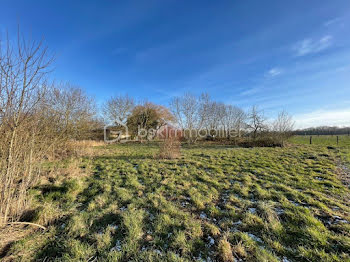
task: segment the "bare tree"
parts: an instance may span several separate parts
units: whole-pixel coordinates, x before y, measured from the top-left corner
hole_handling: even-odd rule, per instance
[[[245,112],[243,110],[236,106],[230,105],[226,105],[225,108],[225,113],[223,122],[224,122],[226,127],[225,127],[228,132],[228,137],[229,139],[234,130],[239,138],[241,135],[241,130],[244,124],[246,116]]]
[[[96,128],[96,106],[95,101],[91,98],[80,88],[67,83],[61,83],[53,88],[50,92],[48,98],[49,108],[51,115],[56,117],[56,121],[54,121],[60,131],[60,137],[67,139],[83,139],[88,138],[90,131],[94,128]]]
[[[210,101],[208,105],[207,120],[207,127],[209,131],[209,133],[208,134],[213,137],[218,135],[219,130],[221,122],[220,107],[219,103],[214,101]]]
[[[123,96],[115,96],[110,98],[105,104],[103,110],[105,118],[109,121],[116,125],[125,124],[126,124],[128,116],[130,116],[135,104],[133,99],[127,95]]]
[[[176,119],[176,121],[180,128],[184,131],[186,130],[185,135],[190,142],[194,142],[197,138],[197,134],[193,135],[201,128],[203,122],[202,118],[199,113],[200,104],[199,99],[195,96],[189,93],[185,93],[183,96],[174,98],[170,104],[170,108],[172,112]]]
[[[209,94],[207,93],[203,93],[199,96],[198,101],[198,121],[200,124],[200,129],[206,129],[208,134],[210,129],[213,124],[214,126],[212,114],[213,116],[213,108],[212,101]]]
[[[281,143],[283,145],[286,139],[290,136],[291,136],[294,126],[294,122],[292,118],[287,112],[283,110],[279,113],[277,118],[273,123],[273,131],[274,131],[277,138]]]
[[[245,127],[247,118],[247,114],[241,109],[237,107],[236,107],[234,111],[235,111],[235,117],[236,115],[235,122],[235,128],[237,131],[238,137],[241,137],[241,132],[244,127]]]
[[[228,106],[223,103],[217,103],[216,114],[218,118],[219,126],[219,127],[222,131],[222,136],[229,138],[230,134],[229,129],[230,129],[228,119]]]
[[[243,110],[237,107],[214,101],[210,98],[209,94],[204,93],[197,97],[191,94],[187,93],[180,97],[174,98],[171,102],[170,107],[176,119],[178,124],[182,129],[186,129],[186,132],[193,131],[191,134],[196,136],[196,138],[192,137],[192,142],[196,140],[199,136],[203,137],[203,134],[207,134],[213,138],[217,136],[225,136],[229,138],[232,130],[236,130],[239,136],[245,123],[246,115]]]
[[[257,107],[258,106],[253,106],[248,114],[248,120],[247,127],[252,131],[254,140],[257,136],[258,132],[260,132],[267,129],[266,120],[266,119],[262,110],[261,112]]]

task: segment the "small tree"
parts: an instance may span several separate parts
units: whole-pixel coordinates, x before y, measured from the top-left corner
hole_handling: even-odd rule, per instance
[[[264,115],[263,111],[258,110],[257,106],[253,106],[248,114],[248,121],[247,125],[250,130],[251,130],[253,134],[253,138],[256,139],[257,137],[258,132],[260,132],[267,129],[266,119]]]
[[[147,139],[153,139],[156,135],[158,130],[169,122],[172,122],[174,119],[173,115],[170,113],[168,109],[163,106],[157,105],[149,102],[145,102],[144,104],[136,106],[133,110],[131,115],[127,118],[127,126],[131,132],[135,137],[142,138],[139,132],[142,128],[142,132],[146,132]]]

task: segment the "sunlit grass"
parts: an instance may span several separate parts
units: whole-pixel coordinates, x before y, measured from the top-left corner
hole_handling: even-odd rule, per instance
[[[156,144],[122,145],[111,145],[95,150],[101,150],[101,154],[92,159],[85,159],[81,165],[91,167],[91,175],[78,178],[68,178],[54,185],[40,186],[33,190],[37,203],[50,212],[59,211],[60,215],[47,220],[49,230],[44,233],[38,232],[13,245],[9,252],[17,260],[41,260],[49,258],[59,261],[86,261],[96,259],[100,261],[207,261],[208,257],[217,261],[233,261],[240,259],[247,261],[280,261],[284,259],[291,261],[346,261],[350,259],[350,215],[349,190],[337,177],[339,151],[325,146],[291,146],[284,148],[258,148],[248,149],[220,146],[183,146],[181,159],[161,160],[153,158],[158,150]],[[348,149],[343,147],[344,155]]]
[[[346,135],[338,135],[338,145],[337,142],[337,135],[312,135],[312,145],[334,146],[338,146],[342,147],[346,146],[349,147],[350,145],[350,136]],[[310,136],[308,135],[303,136],[299,135],[291,138],[290,141],[295,144],[299,144],[308,145],[310,144]]]

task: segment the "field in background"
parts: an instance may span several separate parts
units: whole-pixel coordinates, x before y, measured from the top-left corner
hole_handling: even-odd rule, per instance
[[[314,146],[305,145],[308,138],[295,137],[290,140],[297,144],[282,148],[237,148],[220,145],[198,145],[182,147],[182,158],[175,160],[160,160],[154,158],[158,151],[158,144],[131,144],[100,146],[93,148],[94,153],[89,153],[92,157],[84,157],[78,162],[55,163],[62,167],[62,175],[50,178],[31,191],[37,207],[31,220],[49,227],[45,232],[37,231],[11,246],[4,259],[31,261],[39,260],[54,261],[210,261],[292,261],[349,261],[350,239],[350,188],[340,180],[340,157],[349,155],[349,138],[338,148],[326,148],[335,145],[332,141],[335,137],[314,137]]]
[[[301,145],[310,146],[314,148],[323,147],[336,147],[338,151],[338,157],[341,158],[341,162],[346,164],[346,166],[342,166],[347,169],[350,165],[350,136],[346,135],[339,135],[338,138],[338,144],[337,141],[337,136],[335,135],[313,135],[312,138],[312,144],[310,145],[310,136],[293,136],[293,137],[289,139],[289,142],[297,145]]]
[[[338,138],[339,143],[337,146],[337,137],[335,134],[334,136],[328,135],[313,135],[312,138],[312,145],[330,146],[349,147],[350,147],[350,136],[346,135],[339,135]],[[291,142],[295,144],[308,145],[310,144],[310,136],[305,135],[307,136],[295,136],[290,139],[290,143]]]

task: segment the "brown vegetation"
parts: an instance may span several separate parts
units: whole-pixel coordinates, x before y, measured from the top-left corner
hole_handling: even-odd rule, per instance
[[[146,138],[149,140],[154,139],[157,134],[157,131],[168,123],[174,120],[173,116],[166,107],[158,105],[148,102],[137,106],[133,110],[130,116],[127,120],[127,123],[129,130],[133,136],[138,138],[142,140],[142,138]],[[143,130],[147,134],[140,134],[139,130]],[[145,135],[147,137],[141,137]]]
[[[180,158],[181,154],[180,147],[181,149],[181,144],[178,138],[176,137],[169,137],[163,140],[165,141],[160,144],[159,152],[157,156],[158,158],[163,159],[173,159]]]
[[[18,34],[17,44],[7,40],[0,50],[0,179],[0,226],[6,225],[10,221],[17,221],[30,202],[26,191],[37,182],[42,172],[42,163],[48,159],[52,159],[69,154],[71,149],[69,145],[71,139],[81,139],[87,136],[89,132],[96,122],[94,118],[95,111],[93,101],[85,95],[81,89],[67,85],[60,85],[56,86],[47,80],[52,58],[41,42],[26,41]]]

